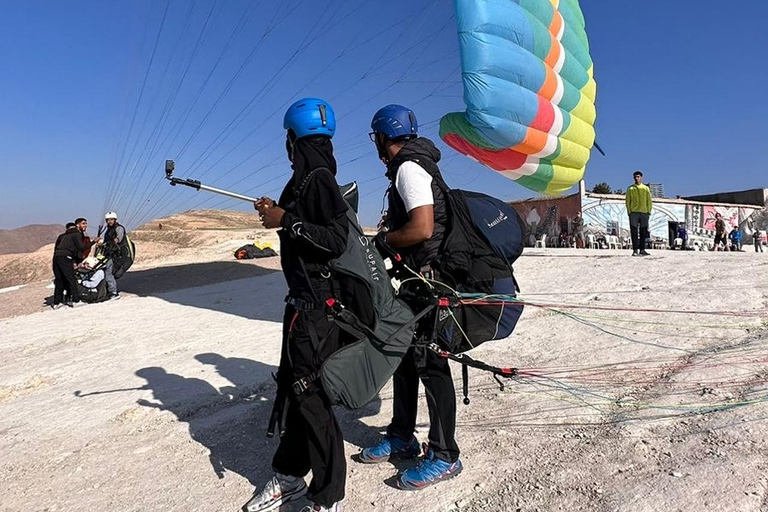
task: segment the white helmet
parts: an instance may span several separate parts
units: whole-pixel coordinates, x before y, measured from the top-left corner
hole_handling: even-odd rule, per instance
[[[104,215],[105,220],[112,219],[117,220],[118,217],[116,213],[112,211],[108,212]]]

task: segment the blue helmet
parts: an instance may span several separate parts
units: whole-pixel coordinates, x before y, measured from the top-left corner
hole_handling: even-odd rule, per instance
[[[324,100],[316,98],[304,98],[293,103],[285,113],[283,125],[285,129],[290,129],[295,133],[297,138],[300,138],[313,135],[322,135],[330,137],[334,136],[336,125],[335,114],[329,103]]]
[[[371,125],[372,130],[376,134],[380,133],[385,135],[390,139],[394,139],[417,136],[418,128],[418,124],[414,113],[409,109],[400,105],[391,104],[384,107],[377,111],[373,118]]]

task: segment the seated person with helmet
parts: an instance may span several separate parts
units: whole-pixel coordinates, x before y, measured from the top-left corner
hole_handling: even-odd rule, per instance
[[[107,300],[107,287],[105,277],[105,272],[101,261],[97,258],[93,256],[89,256],[77,267],[78,277],[78,294],[81,301],[88,303],[92,303],[101,302]]]

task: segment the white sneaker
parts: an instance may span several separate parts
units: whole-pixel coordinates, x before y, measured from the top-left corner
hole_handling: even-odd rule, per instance
[[[316,504],[312,506],[307,506],[302,509],[301,512],[343,512],[343,502],[338,502],[328,507]]]
[[[293,477],[276,473],[274,477],[268,482],[261,491],[256,492],[249,502],[244,507],[247,512],[266,512],[278,509],[283,504],[301,498],[307,491],[307,487],[303,478]]]

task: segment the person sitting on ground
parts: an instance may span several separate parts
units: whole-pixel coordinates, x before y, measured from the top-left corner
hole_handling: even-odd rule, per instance
[[[762,241],[762,236],[761,231],[760,229],[756,227],[754,232],[753,235],[753,242],[755,250],[755,252],[763,252]]]
[[[732,230],[729,236],[731,243],[731,251],[741,251],[741,245],[742,235],[739,229],[737,228]]]
[[[107,299],[107,292],[105,280],[105,273],[103,269],[99,267],[99,259],[93,256],[89,256],[78,266],[77,270],[80,276],[80,286],[78,289],[81,301],[90,303],[101,302]]]

